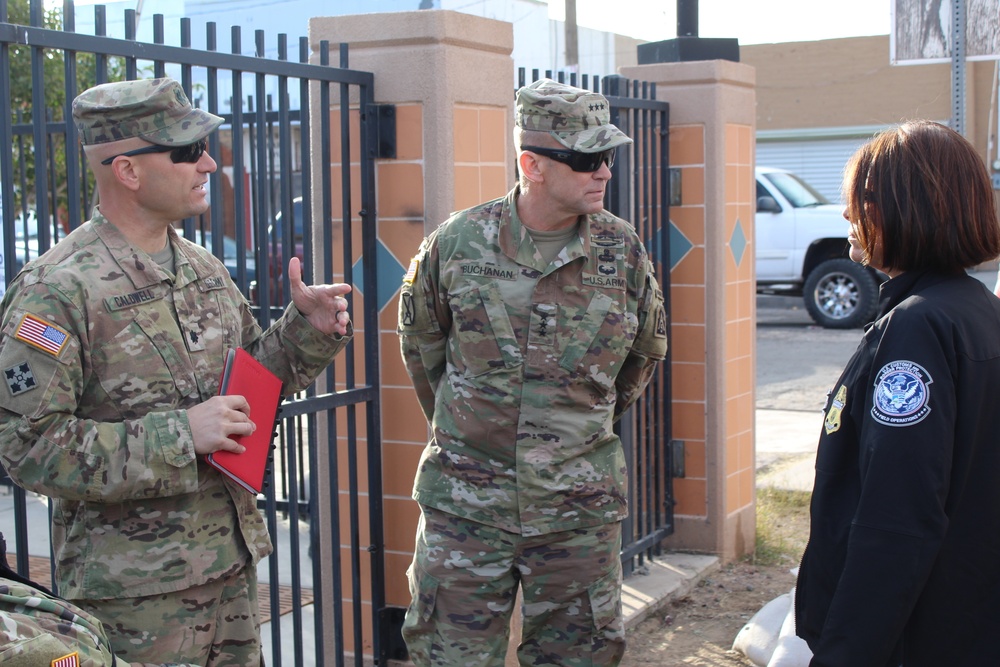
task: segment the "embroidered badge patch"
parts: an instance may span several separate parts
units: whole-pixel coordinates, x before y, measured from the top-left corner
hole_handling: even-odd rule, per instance
[[[7,369],[3,371],[4,377],[11,395],[15,396],[26,392],[37,387],[37,383],[27,362],[23,362],[15,366]]]
[[[842,412],[847,400],[847,390],[845,385],[841,385],[838,390],[832,401],[824,422],[826,434],[831,434],[839,430],[841,426]]]
[[[68,332],[34,315],[27,313],[23,317],[14,334],[15,338],[54,356],[58,356],[69,339]]]
[[[610,232],[603,231],[597,234],[592,234],[590,238],[591,244],[603,248],[624,248],[624,235],[616,235]]]
[[[913,425],[923,420],[929,413],[930,385],[933,381],[925,369],[912,361],[900,360],[884,365],[876,377],[871,415],[877,422],[890,426],[898,427]]]
[[[416,306],[412,294],[408,292],[402,292],[401,297],[402,301],[401,306],[401,324],[404,326],[412,326],[415,324],[416,316]]]
[[[665,310],[666,309],[660,308],[657,317],[655,328],[655,336],[658,338],[665,338],[667,335],[667,322]]]

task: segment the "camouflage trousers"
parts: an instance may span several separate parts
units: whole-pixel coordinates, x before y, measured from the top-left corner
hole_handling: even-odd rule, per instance
[[[130,662],[167,663],[188,663],[205,667],[258,667],[262,665],[256,570],[251,564],[230,576],[177,592],[145,597],[103,600],[73,600],[76,604],[103,621],[114,653],[123,660]]]
[[[521,642],[516,652],[520,666],[613,667],[619,663],[626,647],[621,606],[621,523],[617,523],[531,537],[525,537],[422,506],[413,562],[408,572],[411,600],[402,633],[415,667],[499,667],[504,665],[509,637],[509,627],[518,585],[523,597]]]

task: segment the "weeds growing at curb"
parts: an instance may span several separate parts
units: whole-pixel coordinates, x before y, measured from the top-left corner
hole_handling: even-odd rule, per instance
[[[772,487],[757,488],[756,527],[756,547],[752,562],[761,565],[787,565],[791,567],[797,566],[808,540],[810,492],[780,489]]]

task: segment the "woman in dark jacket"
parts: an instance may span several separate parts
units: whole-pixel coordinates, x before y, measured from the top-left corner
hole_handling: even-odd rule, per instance
[[[891,278],[881,286],[878,315],[829,396],[817,453],[810,536],[798,577],[795,611],[797,632],[815,653],[810,667],[957,667],[1000,664],[995,652],[1000,633],[1000,373],[1000,301],[966,270],[1000,255],[1000,230],[990,178],[979,155],[961,135],[938,123],[915,120],[880,134],[857,151],[846,167],[844,184],[851,259],[882,271]]]

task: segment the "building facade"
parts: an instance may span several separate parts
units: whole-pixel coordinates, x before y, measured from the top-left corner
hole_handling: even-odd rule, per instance
[[[890,37],[884,35],[818,41],[740,46],[740,60],[756,68],[757,129],[756,134],[757,164],[787,168],[801,175],[834,202],[839,201],[842,169],[852,152],[876,132],[897,123],[917,118],[949,123],[952,115],[951,67],[949,63],[890,65]],[[976,146],[991,171],[998,158],[997,133],[997,61],[974,61],[966,64],[965,136]]]

